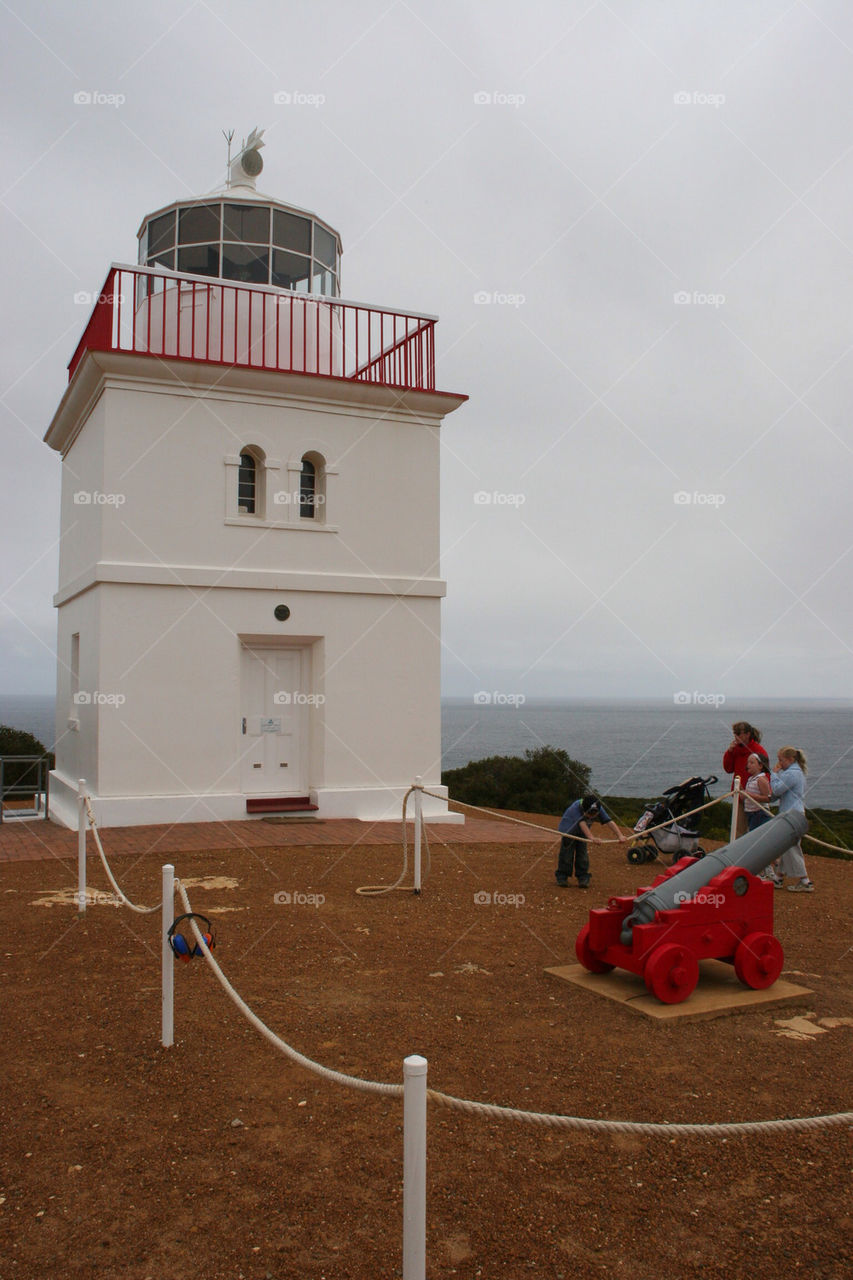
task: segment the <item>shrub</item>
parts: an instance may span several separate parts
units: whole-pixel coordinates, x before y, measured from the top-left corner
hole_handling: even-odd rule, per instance
[[[565,750],[545,746],[525,752],[524,756],[495,756],[472,762],[462,768],[446,771],[442,774],[442,783],[448,787],[451,799],[483,807],[556,815],[562,814],[572,801],[589,792],[591,771],[588,766],[571,758]]]
[[[0,756],[6,757],[25,756],[47,757],[50,770],[55,766],[55,758],[38,739],[28,732],[5,725],[0,725]],[[16,763],[7,759],[4,764],[3,776],[4,786],[17,785],[31,785],[35,789],[38,779],[38,766],[32,763]]]

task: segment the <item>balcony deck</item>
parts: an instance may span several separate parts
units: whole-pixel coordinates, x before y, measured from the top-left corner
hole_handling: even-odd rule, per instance
[[[69,365],[70,381],[87,351],[125,352],[172,360],[183,360],[372,383],[392,388],[435,391],[434,356],[435,317],[315,295],[157,269],[113,264]]]

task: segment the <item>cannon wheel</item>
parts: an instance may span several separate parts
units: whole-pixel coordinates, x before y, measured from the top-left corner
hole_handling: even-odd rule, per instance
[[[781,973],[784,960],[783,948],[775,936],[767,933],[756,932],[748,935],[740,942],[734,953],[734,966],[737,977],[742,984],[754,989],[764,989],[773,985]]]
[[[577,937],[575,945],[575,950],[578,961],[584,968],[593,973],[607,973],[612,971],[615,966],[598,958],[589,945],[589,924],[585,924],[582,928]]]
[[[647,959],[644,969],[644,981],[648,990],[661,1001],[668,1004],[680,1003],[689,997],[697,984],[699,973],[699,964],[695,953],[688,947],[677,944],[665,944],[656,948]]]

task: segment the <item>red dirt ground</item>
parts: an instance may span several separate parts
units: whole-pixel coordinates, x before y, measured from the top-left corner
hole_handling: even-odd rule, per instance
[[[194,908],[216,917],[217,959],[247,1003],[282,1037],[326,1066],[399,1084],[406,1054],[427,1056],[431,1087],[459,1096],[547,1112],[622,1119],[705,1122],[815,1115],[853,1110],[853,865],[811,856],[815,895],[776,894],[776,929],[786,951],[785,973],[814,992],[797,1005],[694,1023],[659,1024],[546,975],[545,967],[573,961],[573,941],[590,908],[648,881],[649,869],[633,870],[616,845],[593,852],[593,888],[558,890],[552,878],[556,844],[516,827],[478,844],[468,830],[432,827],[432,866],[422,896],[360,897],[356,886],[397,879],[401,852],[388,843],[333,844],[334,823],[305,834],[255,822],[249,840],[200,846],[173,830],[149,852],[121,852],[122,838],[108,830],[103,839],[124,890],[143,903],[158,900],[161,863],[173,860],[179,877],[231,877],[234,888],[189,888]],[[402,1102],[343,1089],[291,1064],[268,1045],[229,1002],[202,959],[176,968],[176,1045],[160,1048],[159,921],[99,902],[79,918],[74,905],[36,905],[50,892],[75,888],[73,840],[58,834],[53,854],[33,861],[21,853],[0,865],[3,1001],[0,1119],[0,1280],[119,1278],[123,1280],[377,1280],[401,1275]],[[847,1280],[853,1272],[853,1128],[727,1139],[582,1135],[460,1115],[429,1105],[428,1277],[670,1280],[809,1276]],[[513,905],[474,902],[478,891],[524,897]],[[324,896],[321,904],[274,902],[280,892]],[[89,886],[108,890],[101,866],[91,860]]]

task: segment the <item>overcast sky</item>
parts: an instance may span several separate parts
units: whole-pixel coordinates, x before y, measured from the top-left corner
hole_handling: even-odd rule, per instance
[[[127,5],[4,0],[2,230],[4,298],[0,373],[4,467],[0,577],[0,692],[53,691],[60,461],[41,440],[66,383],[66,366],[89,315],[74,294],[99,291],[111,260],[134,262],[141,216],[176,198],[202,194],[225,180],[225,129],[265,128],[263,191],[316,212],[343,234],[342,295],[437,314],[438,387],[470,395],[443,430],[444,693],[495,691],[533,695],[850,696],[853,685],[853,433],[853,15],[848,0],[545,0],[527,6],[505,0],[313,0],[309,3],[159,0]]]

